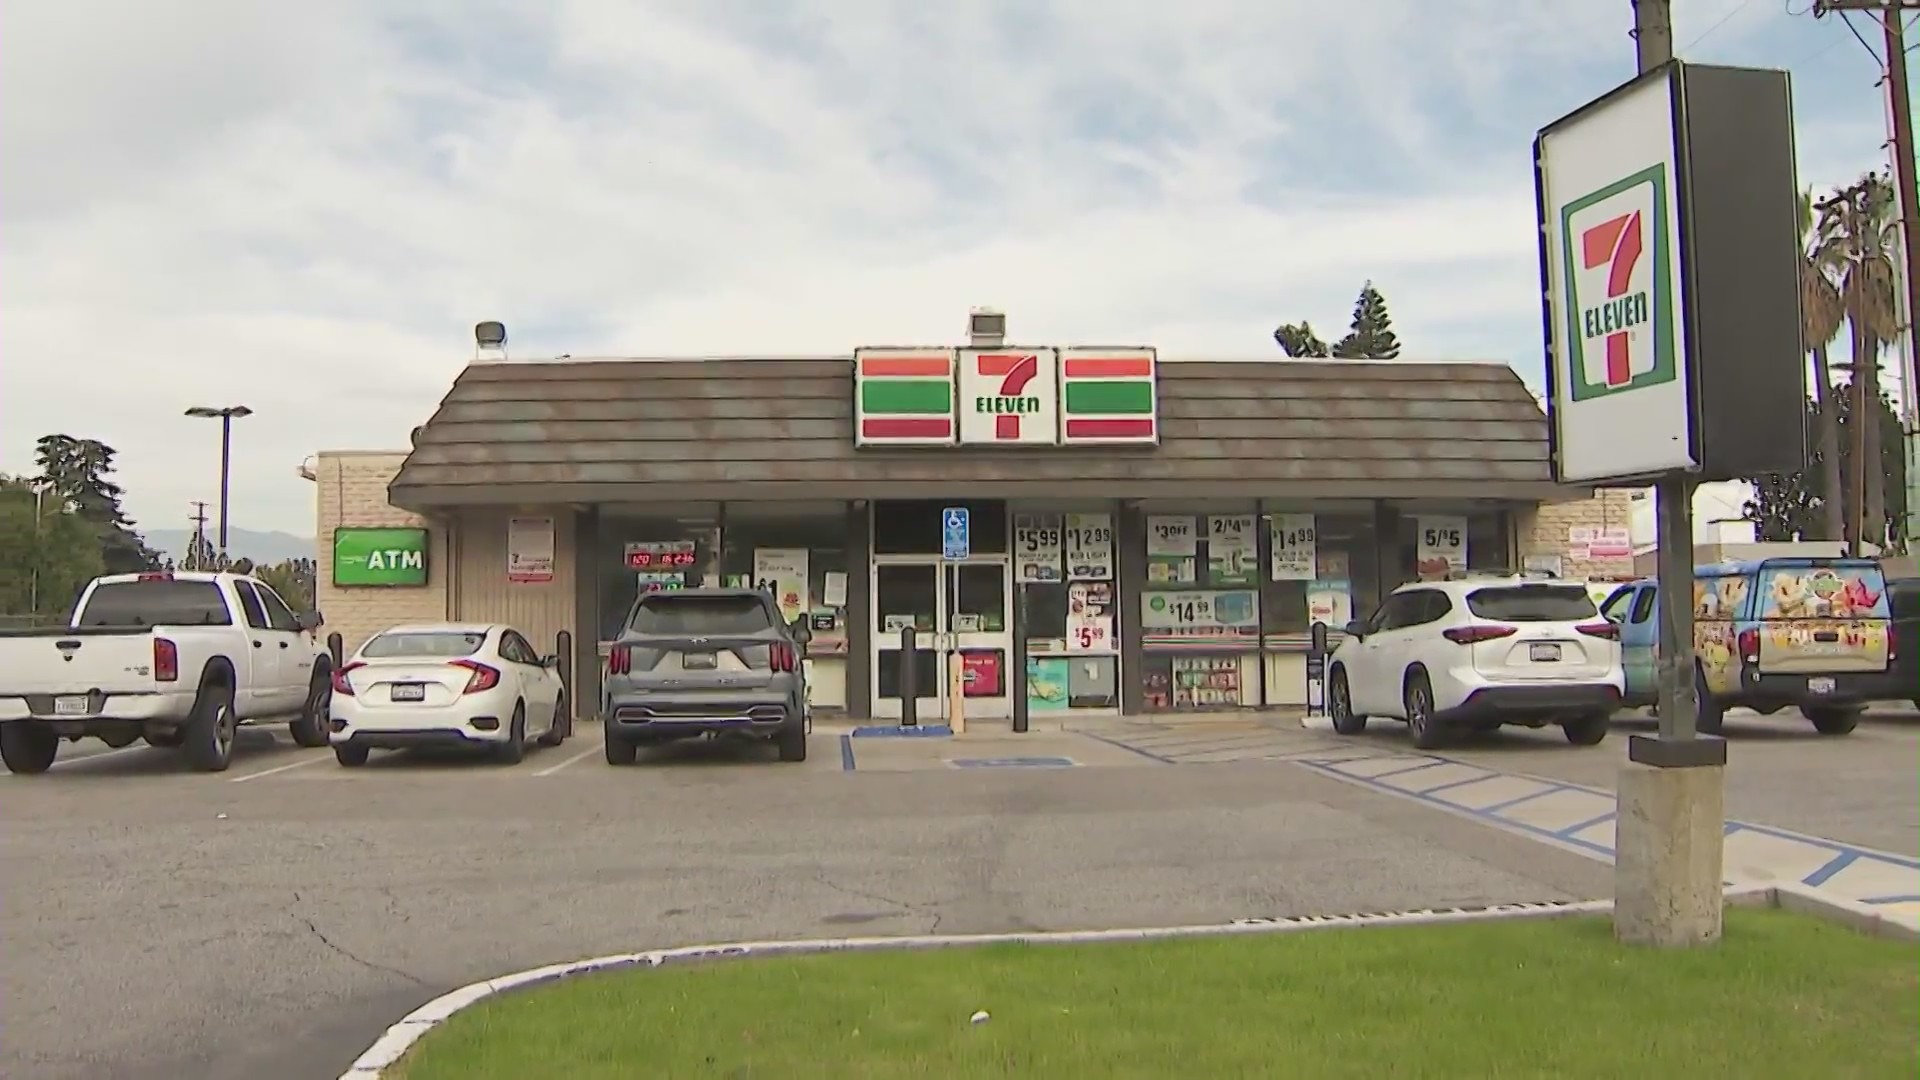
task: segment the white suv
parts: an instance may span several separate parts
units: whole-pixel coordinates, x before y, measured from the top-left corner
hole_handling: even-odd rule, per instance
[[[1329,659],[1327,703],[1335,731],[1348,736],[1364,732],[1369,716],[1406,721],[1416,748],[1433,749],[1443,744],[1450,729],[1492,730],[1506,723],[1536,728],[1558,723],[1573,745],[1597,745],[1607,736],[1613,714],[1620,706],[1625,681],[1616,626],[1602,618],[1583,583],[1510,576],[1465,576],[1451,580],[1413,583],[1397,588],[1368,621],[1351,623]]]

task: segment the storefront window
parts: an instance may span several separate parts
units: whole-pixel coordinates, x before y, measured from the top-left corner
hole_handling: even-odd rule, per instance
[[[1026,686],[1028,712],[1056,712],[1072,709],[1117,709],[1119,705],[1119,614],[1117,607],[1114,515],[1106,509],[1077,512],[1025,512],[1016,508],[1012,516],[1013,567],[1028,655]]]
[[[1376,586],[1374,531],[1370,514],[1277,513],[1268,514],[1261,603],[1262,629],[1269,651],[1305,651],[1313,622],[1324,622],[1335,635],[1360,611]]]
[[[1456,513],[1403,510],[1400,514],[1395,566],[1398,577],[1388,588],[1410,581],[1442,579],[1449,573],[1466,569],[1496,571],[1517,570],[1509,555],[1509,514],[1498,510]]]
[[[848,522],[843,508],[836,505],[824,514],[765,516],[754,514],[751,505],[728,504],[720,566],[721,583],[730,587],[760,588],[771,593],[788,623],[805,618],[812,635],[804,653],[809,663],[809,691],[815,708],[837,709],[846,707],[846,658],[848,651]]]
[[[709,513],[653,517],[604,516],[601,521],[598,563],[600,621],[599,634],[602,641],[617,639],[635,599],[644,591],[700,586],[713,561],[712,545],[718,507]]]
[[[1251,505],[1206,513],[1151,513],[1146,517],[1145,576],[1139,615],[1144,651],[1143,691],[1146,707],[1151,710],[1230,708],[1259,704],[1260,675],[1257,656],[1261,626],[1262,566],[1258,516]]]
[[[978,554],[1006,554],[1008,539],[1008,521],[1005,503],[999,500],[884,500],[873,503],[873,551],[878,555],[901,554],[939,555],[942,550],[942,510],[957,506],[968,508],[970,550]]]

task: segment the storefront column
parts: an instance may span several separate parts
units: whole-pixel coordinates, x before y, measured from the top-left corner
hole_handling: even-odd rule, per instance
[[[574,524],[574,566],[575,616],[573,630],[574,657],[573,662],[574,699],[570,704],[575,717],[598,718],[601,666],[598,648],[600,632],[600,516],[598,508],[590,506],[576,512]]]
[[[1373,505],[1375,585],[1366,615],[1356,614],[1356,618],[1368,618],[1384,601],[1385,595],[1398,585],[1398,555],[1399,515],[1396,509],[1385,501],[1375,501]]]
[[[844,614],[847,621],[846,712],[851,719],[870,719],[874,684],[872,635],[874,623],[871,590],[871,503],[866,501],[848,503],[846,514],[847,594]]]
[[[1121,629],[1120,701],[1122,715],[1135,716],[1144,712],[1144,675],[1143,627],[1139,624],[1145,578],[1146,522],[1138,503],[1124,501],[1119,504],[1115,530],[1115,564],[1117,612]],[[1023,670],[1020,674],[1023,685],[1025,676]]]

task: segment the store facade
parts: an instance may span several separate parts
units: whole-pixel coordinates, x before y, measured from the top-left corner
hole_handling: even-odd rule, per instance
[[[1011,722],[1051,714],[1174,711],[1295,705],[1305,701],[1305,654],[1313,622],[1340,627],[1399,583],[1457,567],[1519,567],[1520,539],[1541,502],[1590,497],[1548,481],[1545,417],[1517,377],[1503,365],[1390,362],[1177,362],[1140,348],[1016,348],[988,344],[954,349],[864,349],[841,359],[475,363],[461,375],[386,487],[390,506],[419,520],[444,567],[429,567],[421,596],[451,617],[514,620],[535,636],[572,632],[582,702],[596,698],[600,659],[640,592],[708,583],[761,585],[814,630],[808,653],[816,709],[859,717],[900,717],[903,677],[914,682],[919,716],[944,714],[949,657],[962,657],[969,722]],[[325,603],[359,605],[374,588],[341,587]],[[357,521],[323,519],[322,545]]]

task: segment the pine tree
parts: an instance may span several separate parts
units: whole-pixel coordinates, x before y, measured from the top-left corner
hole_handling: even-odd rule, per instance
[[[109,479],[116,451],[97,440],[76,438],[65,435],[47,435],[37,441],[36,456],[43,480],[51,485],[53,493],[71,507],[78,516],[92,525],[99,539],[102,564],[107,574],[128,573],[158,568],[159,555],[147,546],[120,505],[124,490]]]
[[[1349,333],[1332,347],[1332,356],[1344,359],[1397,359],[1400,353],[1400,346],[1383,296],[1370,280],[1364,283],[1355,303]]]

